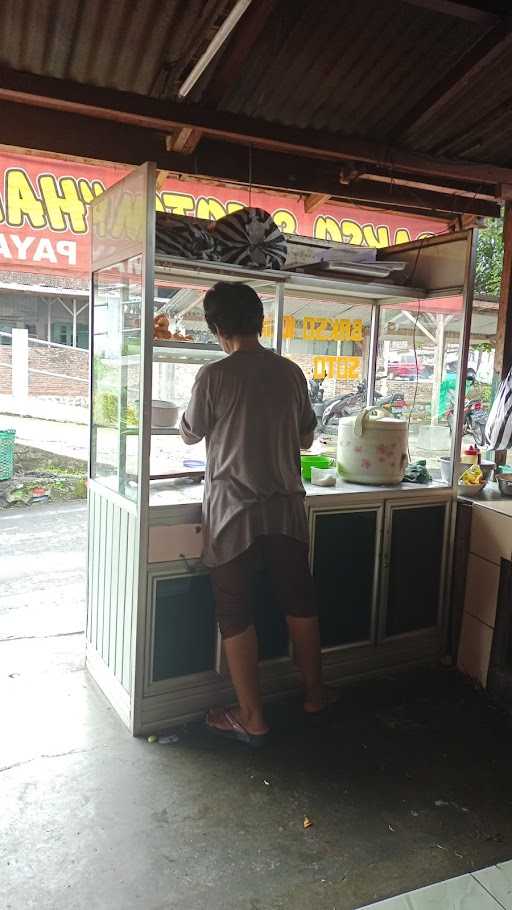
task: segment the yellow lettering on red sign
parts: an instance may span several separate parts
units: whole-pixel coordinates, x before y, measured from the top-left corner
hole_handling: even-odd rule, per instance
[[[298,224],[295,215],[287,209],[280,209],[275,211],[274,211],[272,216],[276,224],[281,231],[285,233],[294,234],[298,232]]]
[[[312,358],[313,376],[315,380],[323,380],[324,378],[345,381],[357,381],[361,379],[362,357],[327,355],[316,355]]]
[[[46,220],[44,209],[40,199],[36,195],[29,178],[24,170],[15,168],[6,170],[5,177],[6,208],[8,215],[8,224],[17,227],[21,226],[26,220],[32,228],[40,228],[45,226]]]
[[[170,192],[161,192],[160,198],[163,209],[163,211],[179,215],[185,215],[193,213],[195,208],[195,202],[192,196],[186,194]]]
[[[289,340],[295,338],[296,326],[296,319],[291,315],[285,315],[283,321],[283,338]],[[262,336],[265,338],[272,338],[274,331],[274,323],[272,318],[268,317],[264,319],[263,325]]]
[[[62,177],[58,183],[55,177],[49,173],[39,177],[39,186],[42,200],[48,214],[48,218],[51,229],[57,231],[65,231],[69,229],[75,233],[82,234],[87,233],[86,206],[79,192],[76,181],[70,177]]]
[[[343,342],[358,341],[362,341],[364,333],[362,320],[350,320],[326,318],[321,318],[305,316],[303,319],[303,336],[304,340],[317,341],[338,341]]]

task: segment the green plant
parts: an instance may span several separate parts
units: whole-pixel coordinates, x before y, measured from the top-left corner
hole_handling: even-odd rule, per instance
[[[486,227],[479,230],[478,235],[475,280],[475,292],[495,296],[499,296],[503,263],[503,222],[501,218],[488,219]]]
[[[87,482],[85,476],[77,479],[74,485],[73,491],[77,499],[87,499]]]
[[[125,426],[138,426],[138,410],[134,406],[128,405],[126,409],[125,416]]]
[[[118,415],[118,396],[110,392],[97,392],[94,396],[94,402],[93,402],[95,422],[99,425],[107,427],[113,427],[117,425]]]

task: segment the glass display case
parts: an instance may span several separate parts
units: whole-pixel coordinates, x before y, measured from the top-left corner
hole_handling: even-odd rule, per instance
[[[205,323],[202,304],[205,292],[220,280],[250,283],[264,304],[263,344],[297,363],[305,375],[318,421],[315,445],[319,450],[333,448],[339,419],[374,403],[409,421],[411,458],[425,457],[435,479],[439,476],[441,457],[452,461],[460,445],[463,401],[460,378],[465,372],[471,325],[471,278],[475,245],[471,231],[381,250],[374,270],[300,272],[252,270],[210,262],[191,262],[155,253],[158,224],[154,209],[155,167],[148,163],[101,195],[92,205],[91,428],[89,503],[87,666],[128,727],[135,733],[152,731],[165,723],[196,716],[212,702],[229,702],[232,692],[215,623],[212,595],[206,570],[201,564],[201,505],[206,454],[204,444],[184,446],[177,428],[199,369],[225,356]],[[422,651],[440,648],[452,488],[450,483],[423,488],[374,489],[348,486],[319,490],[306,485],[306,508],[310,518],[312,571],[326,597],[321,618],[327,677],[335,680],[359,664],[371,669],[376,661],[411,660],[418,651],[418,630],[423,637]],[[390,503],[396,499],[405,513],[409,508],[421,534],[423,508],[433,510],[443,532],[436,551],[427,553],[425,565],[436,562],[436,604],[417,630],[414,618],[394,624],[383,617],[399,609],[392,584],[385,601],[379,596],[389,575],[398,518],[393,525]],[[254,593],[264,689],[269,694],[297,687],[284,623],[276,622],[263,579]],[[364,618],[359,621],[360,593],[354,579],[338,590],[353,565],[369,564]],[[165,314],[167,331],[154,334],[154,318]],[[454,375],[448,408],[445,383],[448,365]],[[412,637],[407,647],[399,640],[403,630]],[[359,529],[345,537],[330,529]],[[376,647],[387,636],[385,656]],[[338,565],[333,575],[327,574],[330,561]]]

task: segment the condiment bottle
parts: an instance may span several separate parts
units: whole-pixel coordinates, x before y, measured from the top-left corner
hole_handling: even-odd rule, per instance
[[[480,450],[475,445],[471,445],[463,450],[461,457],[461,462],[464,464],[480,464],[481,458]]]

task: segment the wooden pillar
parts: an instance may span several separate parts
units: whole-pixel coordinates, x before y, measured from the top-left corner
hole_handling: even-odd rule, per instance
[[[493,380],[493,395],[495,395],[501,381],[507,374],[512,365],[512,201],[507,201],[504,210],[503,241],[504,253],[499,305]],[[504,464],[506,460],[506,452],[496,453],[496,464]]]

